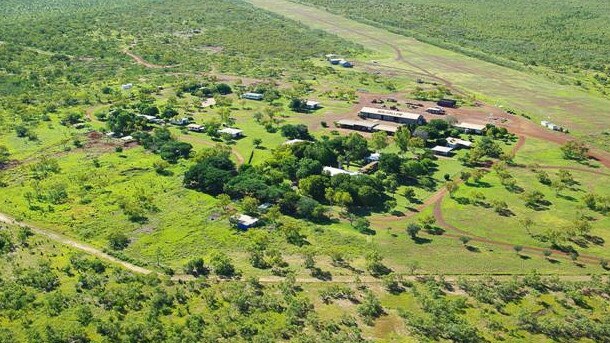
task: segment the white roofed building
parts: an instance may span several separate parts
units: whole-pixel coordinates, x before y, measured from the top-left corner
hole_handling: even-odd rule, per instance
[[[423,125],[425,121],[424,117],[420,114],[405,112],[389,110],[368,107],[364,107],[359,111],[359,116],[365,118],[375,119],[403,124]]]
[[[327,167],[323,167],[323,173],[325,173],[331,176],[331,177],[334,176],[338,175],[343,174],[354,176],[354,175],[358,175],[361,173],[355,172],[351,172],[343,169],[326,166]]]
[[[217,131],[220,134],[225,134],[229,135],[233,138],[238,138],[243,136],[243,131],[239,129],[231,128],[225,128]]]
[[[486,127],[485,125],[475,124],[464,122],[454,125],[456,128],[464,130],[464,132],[469,133],[474,133],[479,134],[483,133],[484,130],[485,132]]]

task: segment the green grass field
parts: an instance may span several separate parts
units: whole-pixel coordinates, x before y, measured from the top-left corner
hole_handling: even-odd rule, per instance
[[[492,104],[501,105],[523,111],[537,121],[544,120],[550,116],[551,120],[569,129],[578,137],[583,138],[602,133],[608,126],[608,116],[609,100],[587,93],[573,86],[560,85],[543,77],[503,67],[443,49],[403,36],[314,8],[286,1],[251,0],[252,4],[308,25],[313,28],[323,30],[360,44],[373,53],[363,58],[359,58],[359,63],[363,66],[373,60],[378,61],[379,65],[391,67],[390,71],[416,78],[450,84]],[[607,150],[607,146],[601,138],[595,144],[600,148]],[[402,58],[396,58],[399,51]]]

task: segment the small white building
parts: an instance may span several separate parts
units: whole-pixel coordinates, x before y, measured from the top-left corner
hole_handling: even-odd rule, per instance
[[[306,109],[311,110],[316,110],[320,108],[321,106],[320,102],[309,100],[307,100],[305,105]]]
[[[174,119],[170,120],[170,123],[174,125],[183,126],[188,125],[190,122],[191,121],[187,118],[182,118],[178,119]]]
[[[327,167],[323,167],[323,173],[327,174],[332,177],[337,175],[344,174],[353,176],[361,174],[358,172],[351,172],[343,169],[326,166]]]
[[[346,68],[352,68],[354,66],[353,63],[350,62],[346,60],[340,60],[338,64],[343,67]]]
[[[436,146],[430,150],[437,155],[448,156],[452,153],[453,149],[454,148],[448,147],[440,146]]]
[[[202,125],[194,124],[190,124],[186,126],[189,131],[198,132],[203,132],[205,129],[206,128]]]
[[[259,93],[248,92],[248,93],[243,94],[242,97],[243,99],[254,100],[258,101],[263,100],[264,96],[263,94]]]
[[[485,125],[475,124],[464,122],[463,123],[455,124],[454,126],[459,129],[463,130],[465,133],[469,133],[482,134],[484,130],[485,131],[486,127]]]
[[[469,141],[464,140],[457,138],[452,137],[448,137],[446,140],[447,142],[447,146],[451,147],[451,148],[455,149],[463,147],[465,148],[469,148],[471,147],[473,143]]]
[[[243,136],[243,131],[238,129],[232,128],[225,128],[217,131],[220,134],[225,134],[229,135],[233,138],[238,138]]]
[[[375,152],[368,156],[366,159],[367,162],[372,162],[379,161],[380,159],[381,154],[377,152]]]
[[[302,143],[310,143],[309,141],[300,139],[291,139],[293,140],[289,140],[281,144],[286,145],[292,145]]]
[[[132,83],[126,83],[128,84],[124,84],[121,86],[122,90],[128,90],[132,89],[133,85]]]
[[[253,227],[257,225],[260,219],[249,216],[249,215],[242,214],[236,217],[237,227],[240,229],[245,230]]]

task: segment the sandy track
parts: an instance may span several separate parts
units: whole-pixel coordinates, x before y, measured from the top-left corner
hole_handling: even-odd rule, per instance
[[[22,222],[18,222],[13,218],[0,212],[0,221],[8,224],[17,225],[23,227],[28,227],[36,234],[43,236],[60,243],[82,251],[99,258],[119,265],[133,272],[141,274],[149,274],[153,271],[116,258],[94,247],[84,243],[76,241],[64,236],[36,226],[28,225]]]

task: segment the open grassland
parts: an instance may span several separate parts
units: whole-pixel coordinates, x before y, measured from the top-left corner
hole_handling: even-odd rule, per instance
[[[392,33],[386,30],[367,25],[311,7],[285,1],[252,0],[250,2],[260,7],[306,24],[314,28],[324,30],[360,44],[376,54],[360,60],[361,68],[369,65],[371,60],[376,60],[378,64],[372,64],[377,70],[388,70],[392,72],[456,87],[492,103],[523,111],[537,121],[549,118],[572,131],[577,137],[583,137],[600,135],[595,145],[603,149],[608,149],[602,134],[609,125],[609,100],[591,94],[569,85],[563,85],[550,81],[546,77],[499,66],[421,42],[415,39]]]
[[[299,2],[324,8],[334,13],[397,33],[415,37],[419,40],[453,50],[494,63],[518,69],[543,72],[545,67],[560,73],[553,76],[597,92],[608,94],[608,61],[604,58],[606,47],[610,43],[607,36],[610,7],[606,1],[590,1],[584,2],[567,0],[557,1],[454,1],[450,2],[419,0],[395,1],[358,0],[347,3],[339,0],[300,0]]]

